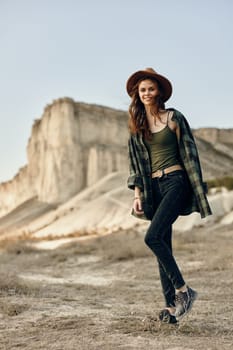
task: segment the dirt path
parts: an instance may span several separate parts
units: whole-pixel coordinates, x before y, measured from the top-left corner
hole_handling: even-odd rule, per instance
[[[233,229],[226,226],[219,228],[215,226],[207,229],[202,228],[189,233],[175,233],[174,243],[177,259],[187,281],[199,291],[199,298],[190,314],[177,326],[161,325],[157,319],[158,312],[163,306],[163,302],[155,259],[144,245],[143,236],[136,232],[127,232],[115,233],[109,236],[73,243],[69,246],[50,251],[35,250],[24,241],[4,248],[0,256],[1,267],[0,284],[0,349],[7,350],[23,349],[28,350],[46,349],[55,350],[129,349],[186,350],[215,350],[233,349],[233,260],[232,255]]]

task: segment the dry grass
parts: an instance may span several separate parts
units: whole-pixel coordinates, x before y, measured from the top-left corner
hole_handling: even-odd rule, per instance
[[[151,252],[145,247],[142,234],[136,232],[118,232],[111,235],[78,242],[53,251],[39,251],[31,248],[26,241],[7,245],[5,251],[0,254],[1,271],[0,276],[0,349],[14,350],[18,349],[31,350],[43,349],[96,350],[126,349],[141,350],[153,349],[164,350],[197,350],[204,348],[211,350],[229,350],[233,348],[233,316],[232,312],[233,304],[232,250],[233,232],[230,227],[210,227],[196,230],[191,233],[174,233],[174,246],[175,254],[187,280],[199,293],[199,297],[191,313],[177,325],[164,325],[159,322],[157,315],[163,303],[156,261]]]
[[[1,271],[0,278],[0,296],[11,296],[18,295],[23,296],[21,295],[28,296],[35,295],[40,289],[40,288],[37,284],[33,283],[29,283],[24,280],[20,278],[14,273]]]

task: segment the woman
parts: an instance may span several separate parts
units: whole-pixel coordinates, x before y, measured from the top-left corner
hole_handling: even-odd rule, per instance
[[[128,179],[128,187],[134,190],[133,215],[152,221],[145,236],[145,242],[157,257],[162,288],[165,301],[165,308],[160,312],[159,317],[162,322],[171,323],[176,323],[178,319],[187,314],[190,310],[197,296],[197,292],[188,286],[184,280],[172,252],[172,225],[179,215],[186,215],[196,211],[200,212],[202,218],[212,213],[205,194],[206,188],[203,182],[201,169],[197,150],[193,136],[187,121],[181,113],[174,109],[165,109],[165,103],[172,94],[172,86],[169,80],[150,68],[136,72],[128,78],[126,89],[132,100],[129,109],[129,128],[130,132],[129,149],[130,175]]]

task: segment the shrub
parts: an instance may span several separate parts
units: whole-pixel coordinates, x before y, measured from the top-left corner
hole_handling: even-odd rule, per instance
[[[208,186],[209,190],[211,188],[221,187],[225,187],[229,190],[233,190],[233,177],[227,176],[219,178],[208,180],[207,181]]]

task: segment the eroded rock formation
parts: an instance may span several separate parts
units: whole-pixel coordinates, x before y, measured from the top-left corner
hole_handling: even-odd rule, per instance
[[[112,172],[125,170],[127,166],[127,158],[126,145],[128,132],[127,127],[127,113],[101,106],[78,103],[69,98],[61,98],[46,107],[41,118],[34,122],[27,148],[28,163],[11,181],[0,184],[0,216],[4,215],[26,200],[36,196],[40,201],[54,204],[63,202],[86,187],[92,185],[107,174]]]

